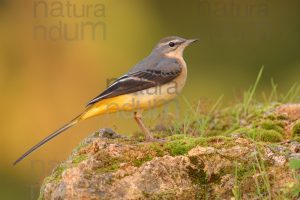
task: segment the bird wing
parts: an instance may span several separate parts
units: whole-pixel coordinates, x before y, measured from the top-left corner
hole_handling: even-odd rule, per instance
[[[101,100],[104,99],[115,97],[120,95],[132,93],[160,85],[162,85],[171,81],[175,78],[181,73],[181,69],[180,65],[177,60],[171,59],[167,59],[150,68],[145,67],[143,70],[135,71],[133,70],[118,79],[99,95],[90,101],[87,105],[88,106],[92,105]]]

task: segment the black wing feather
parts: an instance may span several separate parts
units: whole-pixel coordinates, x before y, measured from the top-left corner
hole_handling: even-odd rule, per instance
[[[181,72],[181,67],[177,61],[167,62],[163,62],[159,64],[153,69],[147,69],[139,71],[134,72],[134,71],[127,74],[118,79],[102,93],[93,99],[88,103],[88,106],[92,105],[101,100],[104,99],[115,97],[120,95],[132,93],[136,92],[153,87],[164,84],[171,81],[178,76]]]

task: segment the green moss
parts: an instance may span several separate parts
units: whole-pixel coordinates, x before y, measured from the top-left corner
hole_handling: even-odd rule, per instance
[[[156,156],[159,157],[161,157],[165,155],[164,148],[162,144],[157,143],[154,143],[150,144],[150,149],[154,150],[156,152]]]
[[[300,160],[298,159],[292,159],[291,161],[290,159],[289,165],[291,169],[296,170],[300,170]]]
[[[112,163],[108,165],[106,165],[102,167],[97,169],[96,172],[101,174],[104,173],[113,172],[118,170],[120,166],[120,162],[114,162],[116,163]]]
[[[260,126],[262,129],[269,130],[273,130],[278,132],[279,133],[283,134],[284,130],[282,127],[282,124],[278,122],[276,122],[269,120],[265,120],[267,121],[263,121]]]
[[[154,158],[152,157],[147,155],[144,157],[139,159],[133,160],[133,165],[137,167],[139,167],[146,162],[151,160]]]
[[[224,141],[232,141],[233,139],[233,138],[221,135],[218,136],[214,136],[207,138],[207,142]]]
[[[65,164],[61,164],[57,166],[53,171],[51,176],[45,178],[41,187],[40,192],[38,199],[39,200],[43,200],[44,198],[44,194],[45,186],[49,183],[59,183],[59,181],[60,181],[62,177],[62,173],[67,169],[67,166]]]
[[[133,140],[138,143],[145,141],[145,136],[139,133],[134,133],[134,135],[132,137]]]
[[[300,142],[300,136],[297,136],[292,139],[295,141]]]
[[[283,115],[280,115],[276,116],[276,119],[279,120],[287,120],[289,118],[287,116]]]
[[[177,134],[173,135],[166,138],[171,141],[183,139],[188,136],[185,135],[183,134]]]
[[[56,181],[57,182],[61,180],[62,176],[62,174],[67,168],[65,164],[62,164],[60,165],[54,169],[54,172],[53,172],[51,177],[53,178],[52,181]]]
[[[283,136],[278,132],[274,130],[256,129],[251,129],[246,135],[250,138],[257,141],[270,142],[279,142],[283,140]]]
[[[241,181],[245,179],[245,178],[252,177],[255,172],[254,172],[253,168],[252,163],[239,163],[239,166],[237,172],[238,180]]]
[[[89,157],[85,154],[81,154],[81,155],[76,156],[72,158],[72,163],[74,164],[78,164],[87,159]]]
[[[185,154],[192,148],[191,144],[185,141],[181,140],[175,140],[177,141],[168,142],[170,143],[166,144],[166,148],[169,150],[170,154],[174,156],[177,155],[181,155]]]
[[[195,137],[197,138],[192,137],[188,137],[184,136],[185,137],[177,137],[181,139],[179,139],[170,141],[165,144],[166,149],[168,150],[170,154],[174,156],[177,155],[182,155],[186,154],[189,150],[197,146],[197,145],[206,146],[207,144],[207,139],[202,137]]]
[[[299,136],[300,138],[300,122],[298,123],[297,123],[293,126],[292,133],[293,137]]]
[[[122,159],[118,157],[114,157],[110,156],[107,152],[103,151],[99,151],[95,157],[97,161],[98,160],[101,161],[101,165],[96,169],[94,170],[98,173],[102,173],[113,172],[119,169],[120,165],[120,164],[122,161]]]

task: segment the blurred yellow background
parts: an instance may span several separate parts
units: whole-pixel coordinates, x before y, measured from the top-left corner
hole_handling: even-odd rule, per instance
[[[285,91],[300,79],[300,24],[299,1],[259,0],[187,0],[183,1],[163,0],[126,0],[122,1],[110,0],[33,0],[29,1],[1,0],[0,5],[0,76],[1,98],[0,182],[0,199],[36,199],[41,181],[47,176],[58,162],[65,160],[72,150],[81,140],[94,131],[103,127],[113,127],[118,133],[131,134],[139,129],[130,116],[114,115],[95,118],[83,123],[52,141],[15,167],[12,166],[13,161],[33,145],[81,112],[88,101],[105,89],[108,80],[116,78],[124,73],[140,60],[148,55],[157,42],[164,36],[175,35],[187,38],[199,38],[201,42],[188,48],[185,52],[185,59],[188,65],[189,75],[187,84],[182,95],[192,102],[202,98],[214,100],[223,94],[228,103],[253,83],[261,66],[266,66],[259,90],[270,90],[270,79],[274,78],[275,82],[279,84],[279,91]],[[83,37],[76,35],[84,23],[98,24],[94,41],[88,31]],[[178,98],[180,114],[186,109],[182,97]],[[51,30],[60,24],[64,24],[59,31],[52,30],[56,40],[50,37]],[[159,112],[154,117],[147,118],[147,124],[154,125]],[[47,38],[43,38],[45,29]],[[71,42],[70,37],[76,38]]]

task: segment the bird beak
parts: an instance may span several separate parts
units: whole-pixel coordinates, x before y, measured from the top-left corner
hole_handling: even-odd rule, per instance
[[[187,45],[189,45],[199,40],[197,39],[190,39],[186,41]]]

